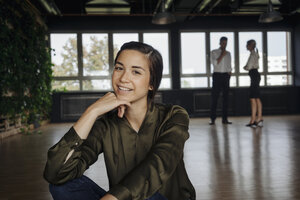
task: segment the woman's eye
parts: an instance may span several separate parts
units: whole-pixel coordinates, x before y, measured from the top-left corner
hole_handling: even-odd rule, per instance
[[[121,67],[115,66],[114,70],[115,69],[117,71],[123,70],[123,68]]]
[[[134,69],[133,74],[139,74],[137,75],[141,74],[139,71],[135,70]]]

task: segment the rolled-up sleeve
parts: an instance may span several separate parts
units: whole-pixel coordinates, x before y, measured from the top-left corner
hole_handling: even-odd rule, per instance
[[[128,174],[122,179],[120,183],[112,188],[109,192],[120,200],[139,199],[144,199],[148,198],[158,191],[162,186],[172,175],[176,169],[179,162],[182,160],[185,141],[189,138],[188,128],[189,122],[189,118],[187,113],[183,108],[175,110],[171,117],[160,127],[159,136],[156,142],[152,147],[143,161],[138,165]]]
[[[102,151],[101,132],[100,130],[103,130],[103,126],[101,126],[101,123],[95,123],[87,139],[83,141],[78,135],[73,127],[65,134],[59,142],[49,149],[47,161],[44,172],[44,177],[49,183],[56,184],[62,184],[68,181],[81,176],[87,168],[97,160],[98,156]],[[68,155],[73,149],[74,151],[69,159],[65,162]]]
[[[211,64],[212,62],[213,66],[217,66],[218,65],[217,58],[218,60],[218,56],[216,52],[217,51],[212,51],[211,54]]]
[[[232,71],[231,60],[232,60],[231,57],[231,53],[230,52],[226,52],[228,53],[228,70],[226,71],[231,72]]]

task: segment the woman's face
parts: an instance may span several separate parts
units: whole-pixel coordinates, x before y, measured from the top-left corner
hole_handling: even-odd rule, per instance
[[[153,89],[150,85],[150,75],[149,62],[147,57],[142,53],[138,51],[134,50],[123,50],[116,61],[112,77],[112,85],[117,98],[129,101],[129,102],[134,103],[138,102],[147,103],[147,99],[148,91]]]
[[[254,49],[254,43],[251,43],[251,42],[246,45],[247,50],[251,51],[252,50]]]

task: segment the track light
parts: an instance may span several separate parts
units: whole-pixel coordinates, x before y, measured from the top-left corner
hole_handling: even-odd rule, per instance
[[[152,19],[152,23],[154,24],[163,25],[173,23],[176,21],[175,17],[172,13],[165,11],[165,1],[163,0],[162,2],[161,9],[162,7],[161,12],[155,13]]]
[[[271,0],[269,0],[268,7],[268,8],[267,12],[261,14],[259,18],[259,23],[269,23],[274,22],[281,21],[283,18],[280,13],[274,10],[272,5]]]

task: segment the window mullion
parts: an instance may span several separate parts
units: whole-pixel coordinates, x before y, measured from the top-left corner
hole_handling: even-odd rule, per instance
[[[206,56],[206,73],[208,84],[207,82],[208,88],[213,86],[210,85],[210,77],[212,76],[211,73],[210,65],[211,67],[210,57],[210,53],[211,49],[210,44],[210,36],[209,32],[205,32],[205,34],[206,42],[205,40],[206,46],[206,54],[205,52]]]
[[[239,78],[237,78],[241,75],[240,72],[240,67],[239,52],[239,36],[237,31],[234,31],[234,42],[235,56],[234,54],[235,63],[236,83],[236,87],[239,87]]]
[[[264,85],[267,86],[267,82],[268,66],[268,55],[267,50],[268,52],[267,46],[268,48],[267,39],[267,32],[265,31],[263,31],[263,39],[262,37],[263,45],[263,53],[262,57],[263,61],[263,70],[262,74],[265,78],[264,79]]]
[[[83,73],[83,59],[82,42],[82,33],[77,33],[77,53],[78,57],[77,55],[78,61],[78,76],[80,84],[80,91],[84,90],[83,89],[82,81]]]
[[[109,33],[108,34],[108,44],[109,52],[108,50],[109,56],[109,75],[111,78],[112,70],[113,72],[114,62],[114,54],[113,41],[113,37],[111,32]]]

